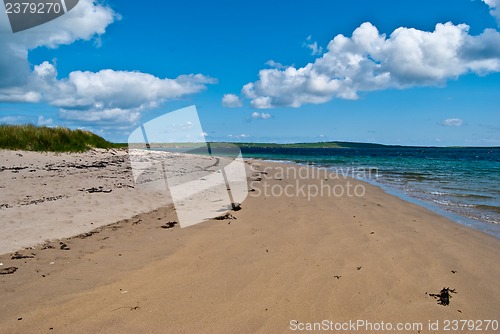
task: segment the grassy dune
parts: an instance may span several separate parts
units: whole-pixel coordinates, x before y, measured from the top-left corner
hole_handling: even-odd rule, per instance
[[[92,148],[103,148],[105,149],[118,147],[119,145],[111,143],[99,136],[88,131],[80,130],[71,130],[67,128],[58,127],[54,128],[44,127],[40,127],[31,124],[27,125],[0,125],[0,149],[6,149],[17,150],[40,151],[67,152],[78,152],[85,151]]]

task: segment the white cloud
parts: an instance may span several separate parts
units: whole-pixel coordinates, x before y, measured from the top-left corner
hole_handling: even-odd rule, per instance
[[[490,14],[495,17],[499,25],[500,25],[500,0],[481,0],[484,2],[490,7]]]
[[[260,96],[252,99],[251,103],[252,107],[259,109],[266,109],[271,108],[273,107],[271,103],[271,98],[266,96]]]
[[[450,119],[446,119],[441,122],[442,125],[452,127],[459,127],[463,125],[463,120],[458,118],[448,118]]]
[[[222,99],[222,104],[224,107],[233,108],[238,108],[243,106],[242,102],[238,96],[233,94],[225,94]]]
[[[252,114],[252,118],[255,119],[268,119],[272,117],[271,114],[262,112],[262,113],[257,112],[253,112]]]
[[[70,121],[95,123],[96,122],[100,123],[101,125],[106,124],[133,124],[139,121],[140,117],[140,112],[136,110],[126,110],[118,108],[113,109],[95,110],[83,110],[85,111],[78,110],[64,109],[60,109],[59,116],[64,120]]]
[[[7,17],[0,17],[0,46],[5,52],[0,53],[0,101],[13,102],[27,102],[31,103],[44,102],[60,108],[60,118],[70,121],[131,124],[139,120],[141,111],[161,105],[164,101],[199,92],[217,80],[199,74],[181,75],[174,79],[160,78],[146,73],[105,69],[98,72],[80,71],[73,71],[65,78],[58,79],[56,66],[46,61],[38,65],[31,71],[28,59],[29,50],[39,47],[55,48],[64,44],[70,44],[77,40],[89,40],[93,38],[100,46],[100,36],[104,34],[108,25],[121,17],[109,7],[90,0],[81,0],[75,8],[59,18],[38,27],[14,34],[10,32]]]
[[[286,66],[281,64],[281,63],[273,61],[275,60],[270,60],[265,63],[265,64],[272,68],[280,69],[284,69],[288,67]]]
[[[146,73],[125,71],[115,71],[110,69],[102,70],[98,72],[78,71],[71,72],[67,78],[57,79],[57,71],[54,65],[44,61],[42,64],[35,66],[27,84],[18,90],[26,90],[34,95],[33,101],[28,101],[25,95],[19,94],[17,102],[38,102],[42,101],[60,108],[60,116],[66,120],[74,120],[82,122],[103,122],[134,123],[139,120],[141,111],[159,106],[164,101],[195,93],[205,89],[207,84],[215,83],[214,79],[199,74],[195,75],[182,75],[174,79],[166,78],[162,79]],[[10,92],[9,98],[13,101],[15,96]],[[0,100],[3,94],[0,90]]]
[[[40,115],[38,118],[37,123],[37,125],[42,126],[49,126],[53,124],[53,120],[50,118],[46,118]]]
[[[311,42],[312,37],[310,35],[306,38],[306,42],[303,43],[303,47],[306,47],[310,49],[311,51],[311,55],[318,55],[322,54],[323,50],[323,49],[320,45],[319,47],[317,41]]]
[[[229,138],[244,139],[250,137],[250,136],[246,134],[242,134],[236,135],[229,134],[228,136]]]
[[[242,89],[242,94],[249,99],[252,107],[261,109],[286,106],[297,107],[307,103],[317,104],[326,102],[334,98],[349,99],[357,99],[358,92],[395,88],[402,89],[417,86],[438,86],[467,73],[485,74],[500,71],[500,33],[492,29],[486,29],[481,35],[473,36],[468,34],[469,27],[465,24],[455,25],[451,23],[437,24],[433,33],[410,28],[398,28],[388,37],[381,33],[370,23],[364,23],[354,31],[351,38],[338,34],[328,45],[328,51],[311,63],[299,68],[294,67],[265,69],[260,70],[258,81],[246,84]]]
[[[105,33],[107,26],[119,18],[119,17],[110,7],[95,3],[91,0],[80,0],[77,6],[66,14],[54,20],[42,25],[20,32],[13,34],[11,30],[7,16],[3,10],[0,14],[0,47],[2,50],[0,57],[0,72],[2,75],[0,78],[0,89],[21,86],[27,82],[30,74],[30,66],[28,60],[28,51],[40,47],[56,48],[60,45],[65,45],[70,44],[77,40],[89,40],[97,37]]]

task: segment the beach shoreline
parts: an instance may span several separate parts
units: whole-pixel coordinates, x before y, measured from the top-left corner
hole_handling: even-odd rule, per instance
[[[240,211],[230,212],[233,218],[209,221],[186,228],[167,224],[177,220],[173,206],[167,204],[148,212],[138,213],[74,237],[55,240],[0,256],[1,269],[17,267],[14,273],[0,276],[1,295],[5,302],[0,307],[0,325],[7,332],[55,332],[122,331],[226,333],[235,332],[291,332],[294,321],[304,324],[328,320],[340,322],[361,319],[377,322],[419,322],[426,326],[431,322],[453,319],[493,320],[500,306],[498,258],[500,254],[500,241],[492,236],[457,224],[428,210],[388,194],[376,186],[353,179],[315,178],[298,179],[278,173],[283,164],[251,160],[249,174],[250,192]],[[364,189],[364,196],[320,196],[299,192],[301,185],[308,189],[348,189],[347,182]],[[438,305],[434,297],[444,286],[454,290],[449,306]],[[281,196],[265,196],[265,188],[281,190]],[[423,327],[421,332],[440,332]],[[300,166],[286,165],[294,170]]]
[[[484,148],[448,148],[430,147],[426,148],[410,147],[386,147],[388,148],[352,149],[346,150],[321,148],[273,149],[259,148],[243,149],[245,156],[296,163],[303,165],[314,165],[320,168],[326,168],[344,174],[348,174],[358,179],[378,185],[391,194],[433,210],[459,223],[479,229],[500,237],[500,218],[499,214],[497,185],[499,181],[497,171],[499,150]]]

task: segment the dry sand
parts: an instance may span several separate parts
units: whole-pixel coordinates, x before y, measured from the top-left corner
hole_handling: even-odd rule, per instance
[[[0,222],[2,230],[0,237],[0,254],[39,244],[47,240],[77,235],[133,216],[140,213],[149,212],[172,202],[162,173],[158,174],[151,168],[142,171],[143,175],[135,183],[127,150],[96,150],[85,153],[61,154],[0,150]],[[215,168],[226,160],[210,157],[186,155],[164,152],[156,154],[165,162],[166,176],[171,180],[182,179],[189,175],[194,178]],[[136,161],[142,157],[135,153]]]
[[[113,223],[139,213],[151,211],[166,203],[166,199],[160,194],[140,191],[135,185],[131,177],[130,164],[127,164],[127,152],[122,150],[95,150],[87,153],[61,154],[1,150],[0,155],[0,219],[2,231],[0,238],[0,253],[10,252],[51,239],[74,235],[91,230],[100,226]],[[103,192],[92,192],[92,187]]]
[[[284,165],[252,162],[255,170],[265,171],[269,174],[252,172],[249,186],[255,189],[242,204],[242,210],[231,213],[235,219],[210,221],[186,228],[175,225],[169,229],[167,223],[177,219],[172,205],[165,205],[148,213],[123,212],[129,218],[80,236],[54,241],[19,251],[18,255],[33,257],[12,260],[12,253],[0,256],[1,268],[18,267],[14,274],[0,275],[0,333],[290,333],[292,319],[304,324],[326,320],[337,322],[364,320],[372,322],[402,322],[423,323],[422,333],[443,333],[444,319],[499,320],[500,300],[500,242],[495,238],[456,224],[427,210],[384,193],[381,189],[358,181],[320,177],[304,180],[273,174]],[[263,196],[265,188],[296,190],[300,185],[348,185],[364,186],[366,193],[361,197],[316,196],[310,200],[300,192],[295,196]],[[82,179],[75,173],[70,176],[75,188],[99,186],[110,187],[117,182],[95,177],[95,173],[88,168]],[[56,175],[44,189],[31,179],[33,189],[40,189],[35,198],[59,195],[63,182]],[[49,225],[75,213],[69,207],[64,211],[23,222],[29,226],[37,222]],[[120,193],[113,187],[113,192],[87,194],[99,197],[102,205],[114,212],[121,199],[112,199]],[[431,293],[438,293],[444,286],[455,290],[448,306],[439,305]],[[24,200],[17,190],[2,177],[2,199],[7,188],[12,202]],[[54,202],[91,200],[77,192]],[[85,213],[95,216],[94,226],[111,223],[99,219],[101,213],[90,207]],[[428,331],[428,321],[440,321],[440,330]],[[30,206],[16,206],[20,216]],[[10,229],[2,217],[2,229]],[[44,161],[32,163],[41,169]],[[142,211],[148,207],[139,205],[135,210]],[[113,169],[116,164],[98,170]]]

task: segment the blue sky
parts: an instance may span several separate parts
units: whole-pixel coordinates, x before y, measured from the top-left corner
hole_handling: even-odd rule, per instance
[[[294,142],[335,140],[413,145],[435,145],[500,146],[500,44],[498,0],[368,1],[161,1],[116,1],[96,2],[80,0],[79,4],[64,16],[36,28],[12,34],[5,13],[0,15],[0,46],[6,51],[0,58],[0,123],[27,123],[88,129],[114,141],[126,141],[129,135],[139,124],[170,111],[196,104],[207,140],[215,141]]]

